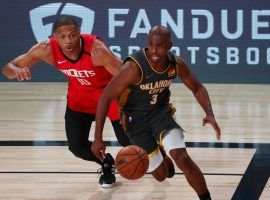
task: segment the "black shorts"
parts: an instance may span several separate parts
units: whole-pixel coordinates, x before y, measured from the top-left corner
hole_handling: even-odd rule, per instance
[[[176,122],[173,116],[171,109],[168,107],[163,107],[154,110],[150,112],[137,112],[139,111],[127,112],[121,111],[121,122],[124,129],[126,131],[131,143],[137,145],[141,147],[149,154],[155,151],[158,147],[158,143],[161,141],[162,133],[168,130],[175,128],[181,128]]]
[[[89,147],[90,147],[92,143],[93,142],[89,141],[89,137],[91,126],[93,121],[95,121],[95,115],[93,114],[85,113],[71,110],[67,105],[65,119],[66,136],[67,136],[69,146],[77,146],[84,147],[90,149]],[[111,121],[111,123],[118,141],[122,146],[126,146],[131,144],[127,136],[123,130],[120,123],[119,124],[119,120],[113,120],[115,121]]]

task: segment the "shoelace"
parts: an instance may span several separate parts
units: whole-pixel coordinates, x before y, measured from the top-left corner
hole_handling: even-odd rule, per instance
[[[104,169],[100,168],[97,170],[98,176],[99,177],[104,174],[103,170]]]
[[[113,164],[110,168],[110,166],[106,167],[102,167],[97,170],[98,176],[99,178],[100,175],[104,175],[105,174],[104,171],[108,171],[108,173],[112,174],[116,174],[116,172],[114,171],[116,171],[114,166]]]

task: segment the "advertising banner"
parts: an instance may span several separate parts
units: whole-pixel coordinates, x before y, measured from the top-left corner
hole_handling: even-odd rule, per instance
[[[78,22],[82,33],[96,34],[108,45],[112,52],[123,59],[131,53],[146,46],[148,30],[155,25],[162,25],[168,27],[172,34],[173,40],[173,46],[171,50],[176,54],[181,56],[190,66],[191,70],[197,75],[201,82],[210,83],[270,83],[270,0],[256,0],[242,0],[234,1],[220,0],[216,1],[210,0],[198,1],[194,0],[186,1],[182,0],[152,1],[114,0],[84,1],[80,0],[72,1],[50,1],[46,0],[32,1],[2,0],[0,4],[1,28],[0,32],[1,44],[1,56],[0,61],[1,67],[11,59],[25,52],[36,43],[46,39],[52,34],[52,24],[57,17],[62,14],[72,15]],[[32,69],[33,81],[65,81],[64,76],[53,67],[41,62]],[[0,81],[9,81],[1,75]]]

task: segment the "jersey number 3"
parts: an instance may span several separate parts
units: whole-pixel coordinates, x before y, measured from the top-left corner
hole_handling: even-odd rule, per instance
[[[153,105],[154,104],[156,104],[157,100],[158,94],[154,94],[153,96],[152,94],[152,101],[149,102]]]

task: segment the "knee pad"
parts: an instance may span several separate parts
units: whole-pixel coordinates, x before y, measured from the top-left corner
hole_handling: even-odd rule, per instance
[[[164,151],[165,149],[167,155],[171,155],[169,153],[170,150],[180,148],[186,148],[186,144],[185,146],[183,131],[181,129],[175,128],[170,130],[169,130],[164,133],[162,140],[162,146],[164,147]]]

